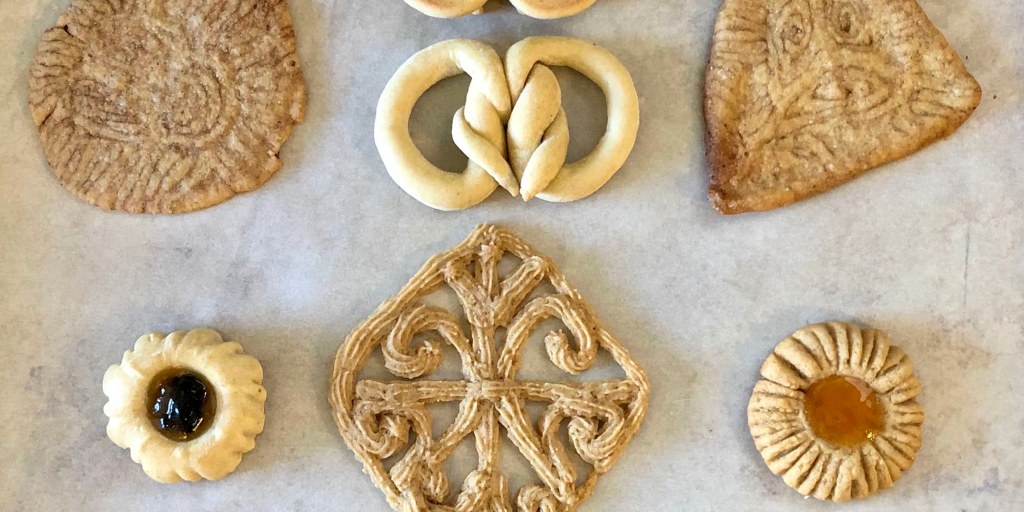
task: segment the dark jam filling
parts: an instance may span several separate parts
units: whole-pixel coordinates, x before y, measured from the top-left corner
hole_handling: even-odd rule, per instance
[[[202,435],[212,422],[215,411],[216,401],[212,387],[202,376],[184,369],[171,369],[163,372],[155,377],[150,386],[148,400],[150,421],[161,434],[174,441],[189,441]]]

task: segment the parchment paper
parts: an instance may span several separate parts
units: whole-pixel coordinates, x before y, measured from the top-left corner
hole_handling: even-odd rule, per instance
[[[779,340],[806,323],[836,319],[862,322],[884,329],[911,355],[924,385],[924,445],[915,465],[893,489],[843,511],[1003,511],[1024,509],[1024,203],[1024,97],[1024,3],[1014,0],[920,0],[986,90],[982,106],[950,139],[821,196],[775,212],[726,218],[707,203],[701,113],[703,71],[718,0],[602,0],[582,15],[555,23],[528,19],[505,7],[487,15],[448,21],[427,18],[397,0],[291,0],[309,97],[308,116],[282,150],[285,168],[260,190],[203,212],[171,218],[104,213],[65,192],[48,170],[26,104],[27,70],[40,35],[68,5],[68,0],[2,0],[0,12],[0,212],[0,510],[322,510],[387,511],[387,505],[338,436],[326,398],[333,355],[348,332],[408,279],[429,256],[458,242],[478,223],[490,222],[511,228],[556,262],[648,372],[653,385],[650,415],[629,449],[581,511],[748,511],[834,510],[833,506],[803,499],[767,470],[748,435],[745,408],[761,362]],[[632,72],[641,98],[642,124],[637,145],[624,169],[597,195],[573,204],[524,203],[498,193],[479,207],[459,213],[434,212],[403,193],[386,175],[371,138],[375,103],[388,78],[407,57],[430,44],[453,37],[478,38],[503,50],[525,36],[560,33],[592,40],[614,52]],[[221,482],[166,486],[154,483],[104,436],[102,373],[146,331],[212,326],[263,361],[268,392],[266,429],[236,472]],[[465,164],[449,138],[450,120],[469,82],[454,78],[429,93],[417,110],[413,133],[429,157],[452,170]],[[562,71],[576,158],[587,152],[603,129],[603,102],[595,85]]]

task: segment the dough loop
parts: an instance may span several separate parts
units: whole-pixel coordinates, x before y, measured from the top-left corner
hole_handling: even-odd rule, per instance
[[[534,197],[557,203],[579,200],[596,192],[621,168],[634,145],[639,125],[639,100],[629,72],[614,55],[590,42],[564,37],[532,37],[519,42],[509,49],[504,65],[493,48],[473,40],[447,40],[420,51],[403,64],[385,88],[378,104],[374,139],[389,174],[400,187],[421,202],[438,210],[461,210],[483,202],[499,185],[511,194],[528,200]],[[472,77],[465,105],[454,115],[452,134],[456,144],[470,159],[463,173],[446,172],[430,163],[416,147],[409,132],[409,120],[416,102],[433,84],[464,72]],[[564,66],[574,69],[596,83],[607,97],[607,129],[594,150],[576,163],[565,163],[569,134],[559,84],[549,66]]]

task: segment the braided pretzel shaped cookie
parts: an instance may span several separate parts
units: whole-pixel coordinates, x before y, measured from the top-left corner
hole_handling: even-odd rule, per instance
[[[523,40],[512,47],[506,57],[506,69],[514,108],[507,127],[510,159],[514,171],[521,180],[520,186],[524,201],[536,196],[546,201],[565,202],[581,199],[597,191],[621,168],[633,148],[639,127],[639,100],[629,72],[614,55],[590,42],[562,37],[536,37]],[[598,85],[607,99],[607,130],[592,152],[577,162],[565,164],[565,154],[568,144],[568,127],[554,75],[545,65],[571,67]],[[537,122],[553,116],[554,120],[544,125]],[[552,105],[557,105],[557,112],[552,114]],[[547,143],[557,148],[547,148]]]
[[[439,43],[415,54],[400,67],[383,92],[376,111],[375,140],[386,169],[397,184],[420,202],[439,210],[461,210],[483,202],[499,185],[515,197],[521,193],[525,201],[537,196],[545,201],[562,202],[579,200],[597,191],[621,168],[632,149],[639,126],[639,100],[627,69],[609,52],[589,42],[565,37],[531,37],[516,44],[508,51],[505,68],[493,48],[472,40],[452,40]],[[456,112],[452,132],[455,143],[470,159],[464,173],[448,173],[431,164],[414,145],[408,127],[413,106],[427,89],[462,70],[472,77],[465,107]],[[559,84],[547,65],[571,67],[598,84],[606,96],[608,128],[595,149],[576,163],[565,164],[569,135]]]
[[[530,17],[541,19],[555,19],[567,17],[580,13],[594,4],[596,0],[510,0],[519,12]],[[488,0],[405,0],[407,4],[427,15],[440,18],[452,18],[481,13]]]

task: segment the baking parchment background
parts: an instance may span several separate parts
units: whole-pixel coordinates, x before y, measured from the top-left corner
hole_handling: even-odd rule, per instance
[[[768,471],[748,436],[745,407],[761,361],[778,341],[808,322],[849,319],[882,328],[911,355],[924,386],[924,445],[915,465],[893,489],[843,511],[1004,511],[1024,509],[1024,85],[1024,3],[1017,0],[920,0],[984,87],[984,100],[974,116],[949,139],[829,193],[775,212],[725,218],[707,202],[701,107],[703,75],[718,0],[599,0],[591,10],[565,21],[537,21],[519,15],[507,6],[487,15],[446,21],[427,18],[397,0],[291,0],[309,99],[307,117],[283,148],[284,169],[261,189],[206,211],[182,216],[134,216],[100,211],[65,192],[47,168],[26,104],[27,72],[40,35],[68,5],[68,0],[0,0],[0,322],[0,510],[324,510],[381,511],[389,509],[336,432],[326,397],[333,355],[346,334],[405,282],[429,256],[461,241],[478,222],[505,225],[555,261],[648,372],[654,391],[647,421],[617,466],[601,480],[582,511],[745,511],[834,510],[832,505],[805,500]],[[641,99],[642,121],[638,142],[624,169],[598,194],[573,204],[523,203],[500,192],[477,208],[457,213],[434,212],[406,195],[387,177],[372,141],[375,102],[389,77],[406,58],[432,43],[455,37],[479,38],[503,50],[523,37],[547,34],[578,36],[609,48],[631,70]],[[146,331],[212,326],[262,360],[268,392],[266,429],[236,472],[220,482],[165,486],[153,482],[105,437],[101,375]],[[461,103],[469,80],[463,76],[430,91],[416,110],[413,134],[429,158],[452,170],[465,164],[449,136],[451,115]],[[597,87],[572,73],[562,72],[575,158],[588,152],[604,127],[603,100]]]

